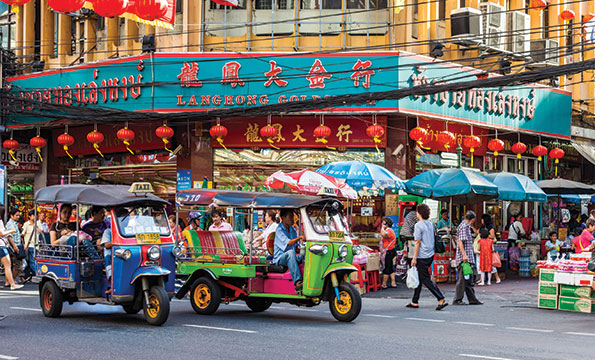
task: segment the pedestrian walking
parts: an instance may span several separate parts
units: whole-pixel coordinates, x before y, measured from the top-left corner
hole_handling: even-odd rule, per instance
[[[466,294],[470,305],[481,305],[483,303],[477,299],[474,290],[474,282],[475,280],[473,274],[466,277],[463,273],[463,263],[468,263],[473,269],[475,266],[475,261],[473,251],[473,241],[471,227],[475,220],[476,216],[473,211],[467,211],[463,220],[457,229],[457,251],[456,255],[457,277],[455,299],[454,297],[453,305],[463,305],[467,304],[463,300],[464,295]]]
[[[488,232],[488,237],[492,243],[492,251],[494,251],[494,247],[493,245],[497,242],[497,238],[491,215],[484,213],[481,217],[482,227],[485,227]],[[498,272],[497,268],[493,265],[491,273],[489,275],[490,281],[493,274],[497,284],[501,282]],[[488,279],[488,285],[491,283]]]
[[[9,212],[9,219],[6,225],[6,230],[14,230],[14,232],[8,236],[14,244],[14,251],[10,254],[10,258],[12,266],[12,274],[15,284],[19,279],[22,283],[24,280],[23,278],[21,250],[22,248],[24,253],[21,234],[19,228],[18,222],[21,212],[17,209],[11,209]],[[9,286],[6,283],[5,286]]]
[[[489,237],[489,233],[486,227],[481,227],[479,231],[479,246],[480,250],[479,261],[480,281],[479,286],[484,286],[487,278],[487,285],[491,285],[491,277],[493,265],[493,242]]]
[[[395,234],[392,229],[393,223],[392,219],[385,217],[382,221],[382,225],[380,232],[382,239],[380,243],[381,254],[384,256],[384,264],[382,282],[382,288],[387,289],[387,282],[390,276],[391,283],[391,287],[396,287],[395,273],[393,266],[393,261],[396,255],[396,248],[395,248],[397,239]]]
[[[14,234],[15,229],[6,229],[2,220],[0,220],[0,261],[4,267],[5,281],[5,286],[10,286],[10,290],[15,290],[23,287],[23,285],[18,285],[15,283],[12,271],[12,265],[8,249],[9,246],[13,248],[13,249],[17,249],[12,240],[8,239],[8,235]],[[0,215],[4,212],[0,211]],[[0,288],[4,288],[1,285]]]
[[[406,306],[410,308],[419,308],[418,303],[423,284],[438,300],[438,305],[435,310],[441,310],[448,305],[443,295],[436,285],[431,281],[431,277],[428,270],[432,265],[435,253],[435,241],[436,229],[433,223],[429,220],[430,216],[430,209],[428,205],[424,204],[420,204],[417,208],[417,213],[418,221],[415,225],[413,234],[415,242],[414,252],[411,265],[417,268],[419,280],[419,285],[414,291],[412,301]]]
[[[25,283],[31,280],[31,279],[36,273],[34,252],[38,237],[37,234],[40,229],[36,232],[35,225],[35,211],[31,209],[28,213],[28,220],[24,224],[21,232],[22,238],[24,242],[24,248],[27,253],[27,264],[25,268],[24,275],[24,281]]]

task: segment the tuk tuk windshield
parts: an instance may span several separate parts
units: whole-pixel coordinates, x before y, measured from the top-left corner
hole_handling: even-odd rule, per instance
[[[170,232],[169,226],[166,214],[163,207],[155,206],[131,206],[129,207],[121,207],[116,210],[117,222],[121,235],[125,237],[133,237],[137,234],[150,233],[158,233],[162,236],[168,236]]]
[[[339,214],[338,211],[330,207],[312,206],[308,206],[306,210],[311,223],[315,231],[320,234],[326,234],[330,231],[345,231],[345,227]]]

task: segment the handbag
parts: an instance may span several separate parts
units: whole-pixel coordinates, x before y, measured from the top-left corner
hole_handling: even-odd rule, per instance
[[[435,253],[442,253],[446,252],[445,246],[441,236],[439,235],[437,231],[436,226],[434,226],[434,236],[435,240],[434,249]]]
[[[498,252],[493,252],[492,255],[492,266],[498,268],[499,268],[502,266],[500,257]]]
[[[17,246],[18,251],[15,255],[16,259],[21,260],[25,259],[27,256],[27,254],[23,245],[22,244]]]

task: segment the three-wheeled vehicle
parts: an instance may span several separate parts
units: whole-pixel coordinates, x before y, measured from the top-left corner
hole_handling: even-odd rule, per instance
[[[186,230],[182,233],[183,241],[182,255],[178,260],[178,275],[188,275],[187,279],[175,296],[181,299],[190,291],[190,301],[193,308],[198,314],[213,314],[222,302],[243,300],[251,310],[258,312],[267,310],[273,302],[278,303],[284,302],[302,306],[315,306],[324,301],[329,301],[332,315],[339,321],[353,321],[361,311],[361,296],[349,280],[349,274],[357,269],[352,265],[353,255],[359,253],[359,247],[351,244],[341,212],[343,204],[335,199],[301,195],[249,192],[203,189],[181,190],[177,195],[178,212],[190,210],[194,206],[211,206],[233,208],[237,211],[245,210],[250,219],[249,223],[254,224],[255,211],[270,209],[293,209],[298,218],[299,233],[305,236],[305,243],[296,249],[302,252],[304,260],[299,266],[303,276],[303,287],[301,292],[297,293],[288,267],[274,265],[271,261],[274,249],[274,232],[267,239],[268,256],[257,256],[250,241],[247,247],[241,233],[230,231],[204,231]],[[255,234],[252,227],[252,239]]]
[[[34,280],[39,283],[40,304],[45,317],[59,317],[64,303],[85,302],[92,304],[122,305],[127,314],[135,314],[143,308],[146,321],[153,325],[161,325],[168,319],[170,302],[175,292],[176,251],[182,250],[175,247],[165,211],[166,201],[152,194],[152,186],[148,183],[135,183],[130,187],[123,185],[59,185],[46,187],[35,194],[35,204],[66,204],[77,205],[76,224],[71,223],[73,232],[65,245],[50,244],[47,240],[37,245],[36,252],[36,276]],[[79,210],[81,206],[92,205],[104,207],[109,211],[108,218],[111,235],[111,256],[104,260],[103,249],[96,249],[99,239],[81,241]],[[109,269],[104,262],[111,263],[111,277],[108,282]]]

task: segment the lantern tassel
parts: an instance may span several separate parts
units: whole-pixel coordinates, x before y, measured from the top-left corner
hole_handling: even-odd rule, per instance
[[[337,148],[326,145],[328,142],[329,141],[325,138],[327,137],[317,137],[316,140],[316,142],[320,142],[324,144],[325,144],[327,149],[334,150]]]
[[[166,138],[162,138],[162,142],[163,140],[165,150],[169,151],[167,152],[173,153],[173,151],[168,148],[168,144],[169,142]]]
[[[272,148],[279,150],[279,148],[278,147],[274,145],[274,140],[270,138],[267,138],[267,140]]]
[[[35,147],[35,149],[37,152],[41,162],[43,162],[43,159],[41,153],[41,148],[39,147]]]
[[[70,154],[68,150],[68,146],[66,145],[64,145],[63,148],[65,152],[70,158],[71,159],[73,159],[72,155]]]
[[[557,172],[559,160],[556,158],[555,161],[555,177],[557,177]]]
[[[382,142],[380,138],[380,136],[376,135],[375,134],[373,138],[377,152],[378,153],[380,153],[380,151],[378,147],[378,145]]]
[[[127,150],[133,155],[134,155],[134,152],[128,147],[131,145],[130,142],[129,142],[125,140],[123,140],[124,145],[125,145]]]
[[[10,148],[9,153],[12,159],[16,162],[18,162],[14,155],[15,155],[16,151],[15,153],[15,150],[11,149]]]
[[[97,153],[99,153],[99,154],[103,159],[104,157],[100,150],[99,149],[99,144],[97,143],[93,143],[93,147],[94,147]]]
[[[473,167],[474,161],[474,155],[473,157],[474,152],[474,148],[470,148],[471,158],[471,167]]]
[[[223,142],[223,138],[220,136],[216,138],[216,139],[221,146],[226,150],[227,150],[227,149]]]
[[[538,158],[538,175],[541,175],[541,166],[542,158],[540,155]]]

